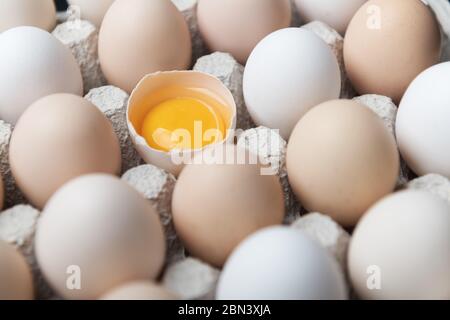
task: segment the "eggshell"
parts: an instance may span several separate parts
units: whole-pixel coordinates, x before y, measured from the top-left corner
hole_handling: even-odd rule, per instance
[[[450,62],[446,62],[434,66],[421,73],[411,84],[407,90],[399,108],[397,116],[396,129],[397,139],[401,153],[408,165],[416,174],[421,175],[432,173],[440,174],[450,178],[450,94],[449,90],[450,70]]]
[[[166,289],[160,286],[149,281],[140,281],[136,282],[133,282],[122,285],[114,289],[105,295],[100,299],[104,300],[175,300],[178,298]]]
[[[22,113],[35,101],[45,96],[56,93],[70,93],[79,95],[83,94],[83,84],[80,69],[75,59],[68,48],[46,31],[33,27],[16,27],[0,34],[0,90],[0,118],[14,125]]]
[[[232,250],[246,237],[255,231],[268,226],[282,223],[284,216],[284,200],[281,186],[277,175],[261,175],[261,167],[256,160],[253,165],[248,159],[244,164],[240,164],[236,161],[241,154],[250,160],[250,153],[243,149],[228,144],[225,148],[219,147],[215,148],[215,152],[208,160],[206,156],[199,162],[186,166],[181,173],[175,186],[172,202],[173,217],[176,231],[190,253],[194,256],[217,267],[222,267]]]
[[[79,8],[80,18],[84,19],[89,21],[99,28],[101,25],[104,17],[106,13],[111,5],[115,0],[94,0],[96,1],[88,0],[68,0],[68,3],[73,6],[77,6]]]
[[[411,81],[421,72],[439,61],[440,55],[441,37],[438,23],[433,13],[423,1],[385,0],[370,0],[357,11],[347,30],[344,46],[344,56],[347,73],[355,88],[361,94],[378,94],[390,97],[398,104]]]
[[[311,239],[300,231],[284,227],[270,227],[255,233],[242,242],[232,254],[225,266],[218,284],[217,296],[219,300],[341,300],[347,298],[343,274],[335,260],[323,249]]]
[[[230,53],[232,56],[242,64],[245,64],[250,54],[259,41],[272,32],[282,28],[286,28],[290,26],[291,18],[291,7],[290,0],[200,0],[197,9],[197,16],[200,32],[210,50]]]
[[[12,172],[17,184],[32,204],[41,209],[53,193],[66,182],[80,175],[99,172],[105,173],[118,174],[121,167],[121,156],[118,140],[109,121],[96,107],[86,100],[80,97],[68,94],[56,94],[42,98],[29,107],[19,120],[11,138],[9,158]]]
[[[244,74],[243,85],[244,95],[248,110],[256,124],[275,129],[279,129],[283,138],[288,139],[296,123],[310,108],[322,102],[339,97],[341,84],[340,79],[340,69],[336,58],[326,43],[310,31],[298,28],[287,28],[275,32],[266,37],[256,46],[248,60]]]
[[[53,0],[0,0],[0,33],[11,28],[22,26],[33,26],[49,31],[53,29],[56,23],[56,8]]]
[[[287,167],[289,180],[294,191],[302,205],[310,211],[320,212],[328,215],[344,226],[354,226],[359,218],[371,205],[394,189],[399,171],[399,157],[395,140],[382,121],[374,112],[356,102],[348,100],[334,100],[322,104],[314,108],[299,121],[289,141],[287,153]]]
[[[33,288],[31,271],[30,271],[25,259],[14,247],[0,240],[0,300],[29,300],[33,299]]]
[[[350,22],[353,16],[357,11],[367,0],[347,0],[343,1],[329,0],[295,0],[295,4],[301,18],[304,23],[308,23],[317,20],[325,23],[337,31],[342,35],[344,35],[348,25]]]
[[[35,242],[36,255],[40,266],[49,283],[66,299],[96,299],[121,284],[142,279],[156,279],[163,264],[165,249],[163,231],[158,217],[151,204],[126,183],[113,176],[96,174],[81,177],[71,181],[58,190],[46,206],[38,225]],[[66,284],[75,284],[77,275],[81,276],[80,289],[72,289]],[[77,270],[82,274],[77,274]]]
[[[115,0],[106,14],[99,33],[99,56],[102,69],[109,83],[118,87],[130,93],[140,80],[147,74],[158,71],[179,70],[187,69],[191,62],[191,40],[188,27],[183,16],[170,0]]]
[[[362,299],[450,299],[450,252],[449,248],[450,238],[450,207],[445,201],[430,193],[423,191],[404,191],[387,197],[379,202],[369,210],[361,220],[353,234],[349,250],[349,268],[351,278],[354,288]]]
[[[194,71],[172,71],[170,72],[160,72],[148,75],[144,77],[133,91],[128,102],[127,113],[128,126],[131,138],[137,150],[141,156],[147,163],[155,165],[177,176],[180,172],[185,164],[193,159],[195,155],[205,149],[209,148],[211,145],[199,150],[191,150],[166,152],[155,149],[149,146],[144,137],[139,134],[142,120],[148,112],[152,106],[149,102],[156,93],[167,87],[194,88],[207,92],[223,102],[223,104],[229,107],[229,120],[227,136],[224,141],[230,141],[234,138],[233,131],[236,127],[236,105],[229,89],[217,78],[202,72]],[[176,97],[178,91],[173,91],[166,99]],[[174,154],[176,154],[176,158],[183,160],[178,163],[174,159]]]

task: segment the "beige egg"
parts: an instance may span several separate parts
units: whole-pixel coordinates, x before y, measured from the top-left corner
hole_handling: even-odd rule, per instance
[[[56,8],[53,0],[0,0],[0,33],[11,28],[21,26],[34,26],[49,31],[53,29],[56,23]]]
[[[118,287],[114,289],[105,295],[100,299],[104,300],[178,300],[177,296],[173,294],[163,287],[149,281],[139,281],[125,284]]]
[[[71,181],[58,190],[46,206],[38,223],[35,246],[37,260],[44,275],[52,287],[62,296],[69,299],[97,299],[122,283],[144,279],[156,279],[163,265],[165,254],[165,243],[163,231],[159,218],[151,204],[129,185],[114,176],[99,174],[81,176]]]
[[[81,18],[87,20],[91,22],[98,27],[100,27],[102,23],[104,16],[111,5],[115,0],[94,0],[96,1],[88,0],[68,0],[68,3],[73,6],[78,6]]]
[[[219,267],[223,265],[231,252],[240,242],[250,234],[262,228],[273,225],[281,224],[284,216],[284,203],[282,190],[278,177],[271,175],[263,175],[262,167],[256,162],[244,161],[240,164],[238,155],[250,158],[250,154],[243,149],[227,144],[226,148],[222,147],[213,148],[216,152],[209,157],[203,157],[202,161],[197,161],[199,157],[195,158],[196,164],[187,165],[181,173],[175,187],[172,203],[173,216],[176,230],[189,252],[202,260]],[[221,156],[225,154],[227,158]]]
[[[13,247],[7,243],[0,240],[0,300],[32,300],[34,295],[33,290],[33,286],[32,275],[28,265],[24,257]]]
[[[347,30],[344,45],[344,56],[347,73],[356,90],[361,94],[379,94],[390,97],[398,103],[412,80],[423,71],[439,61],[441,40],[439,25],[433,13],[423,1],[415,0],[370,0],[360,8],[353,18]]]
[[[83,98],[69,94],[56,94],[42,98],[30,106],[19,120],[12,134],[9,157],[12,172],[17,184],[31,203],[41,209],[53,193],[66,182],[78,176],[89,173],[105,173],[118,174],[121,167],[121,155],[118,140],[109,121],[95,106]]]
[[[399,157],[395,141],[391,133],[387,130],[382,121],[375,113],[354,101],[346,100],[332,100],[315,107],[300,120],[291,136],[288,146],[287,155],[287,167],[290,184],[302,205],[311,212],[320,212],[328,215],[344,226],[352,226],[356,224],[360,217],[371,205],[394,189],[399,171]]]
[[[348,260],[349,272],[353,287],[361,299],[450,299],[450,207],[445,201],[430,193],[423,191],[410,190],[397,193],[389,196],[376,203],[364,216],[358,224],[350,241]]]
[[[99,56],[102,69],[109,83],[119,87],[130,93],[137,84],[145,75],[159,71],[182,70],[186,69],[190,66],[192,53],[190,33],[183,16],[171,1],[165,0],[116,0],[111,6],[104,18],[99,35]]]
[[[230,53],[235,58],[242,64],[245,64],[250,54],[257,44],[267,35],[279,29],[285,28],[290,26],[291,18],[291,4],[289,0],[200,0],[198,4],[197,14],[199,28],[202,36],[210,50]]]

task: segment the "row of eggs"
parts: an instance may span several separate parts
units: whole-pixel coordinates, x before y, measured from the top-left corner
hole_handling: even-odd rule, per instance
[[[216,294],[219,299],[348,299],[348,291],[343,271],[327,251],[301,231],[278,225],[283,217],[277,202],[278,187],[273,177],[260,178],[255,168],[226,165],[218,167],[187,166],[176,186],[172,203],[175,224],[178,234],[194,255],[223,268]],[[165,245],[162,227],[152,206],[139,193],[122,181],[113,176],[94,174],[76,178],[59,189],[47,204],[38,223],[35,241],[35,250],[40,269],[51,286],[62,297],[68,299],[173,299],[177,297],[156,284],[164,262]],[[448,299],[449,255],[448,249],[450,216],[447,202],[425,191],[402,191],[383,198],[368,210],[355,229],[350,243],[347,266],[351,283],[361,299]],[[0,299],[28,299],[33,297],[31,274],[25,261],[13,248],[0,241]],[[193,176],[197,179],[220,178],[220,184],[187,185],[187,180]],[[68,284],[72,270],[80,270],[80,286],[76,290]],[[205,197],[220,201],[234,201],[225,208],[223,202],[208,202]],[[239,184],[252,188],[229,192]],[[215,193],[218,189],[230,193],[222,196]],[[261,203],[260,199],[265,196],[273,198]],[[203,170],[203,176],[194,175]],[[265,204],[271,208],[261,208]]]
[[[283,29],[270,35],[257,45],[247,64],[244,89],[249,110],[256,122],[280,129],[285,138],[291,136],[288,151],[288,172],[293,189],[308,209],[327,213],[344,225],[354,225],[371,204],[392,191],[398,171],[398,157],[393,139],[376,116],[352,102],[333,100],[307,111],[321,102],[337,98],[340,84],[339,67],[328,47],[309,32],[298,29]],[[161,267],[164,254],[162,237],[157,222],[116,214],[117,223],[100,235],[98,231],[111,223],[110,208],[130,206],[129,212],[140,212],[137,198],[129,202],[125,190],[112,197],[114,180],[103,176],[80,178],[63,187],[45,207],[43,218],[38,231],[37,243],[40,264],[51,284],[66,297],[96,298],[120,283],[112,283],[109,274],[122,275],[121,283],[136,278],[155,278]],[[26,111],[17,124],[11,143],[11,166],[20,187],[38,207],[43,207],[52,194],[65,182],[87,171],[117,173],[120,169],[120,152],[111,127],[94,106],[75,96],[61,94],[44,97],[28,108],[28,102],[23,104]],[[181,173],[173,201],[173,207],[177,230],[190,252],[212,264],[222,266],[239,241],[264,226],[281,223],[283,213],[282,194],[276,177],[261,177],[254,166],[232,167],[204,167],[190,166]],[[439,170],[448,170],[448,149],[435,147],[440,143],[448,147],[445,122],[447,94],[440,78],[449,78],[449,63],[436,66],[425,72],[411,86],[411,108],[401,106],[400,110],[413,110],[405,116],[406,144],[413,154],[409,163],[417,162],[416,171],[447,173]],[[305,250],[317,253],[317,260],[311,259],[311,269],[298,274],[299,279],[319,265],[324,267],[312,277],[317,285],[322,277],[325,289],[308,298],[344,298],[342,280],[337,276],[332,262],[327,262],[319,250],[293,234],[306,249],[298,249],[300,266],[304,266]],[[136,48],[135,55],[112,66],[109,81],[125,89],[134,87],[141,76],[119,74],[131,68],[123,61],[141,62],[138,57],[149,49],[126,43],[124,39],[112,39],[110,43],[117,47],[106,50],[117,54],[130,53],[126,48]],[[14,65],[14,59],[19,52],[42,54],[45,41],[65,51],[45,33],[29,28],[18,28],[2,33],[0,39],[21,39],[20,33],[31,34],[22,41],[24,45],[33,42],[33,34],[43,36],[35,50],[26,47],[14,47],[11,42],[4,45],[11,58],[8,65]],[[218,297],[236,297],[243,279],[249,279],[254,270],[242,269],[242,258],[230,259],[231,269],[236,259],[235,271],[224,272],[223,281]],[[65,60],[54,51],[47,51],[47,71],[61,72],[59,78],[51,75],[43,82],[46,86],[77,83],[78,72],[67,67],[70,63],[55,67],[57,61]],[[77,260],[88,273],[89,287],[83,292],[67,292],[65,285],[66,268],[69,260]],[[435,237],[440,244],[445,239],[446,207],[435,200],[427,199],[434,206],[433,221],[442,228],[433,229],[440,237]],[[122,244],[107,242],[113,238],[122,238],[141,224],[142,238],[137,236],[134,242]],[[137,258],[121,256],[129,251],[143,259],[135,263],[141,270],[132,270],[122,266],[117,261]],[[280,264],[263,268],[271,277],[255,274],[255,279],[271,278],[273,287],[282,282],[273,270],[280,270]],[[445,259],[430,270],[433,284],[443,282]],[[86,225],[92,226],[94,240],[87,237],[83,250],[71,246],[79,245],[77,234],[86,234]],[[147,1],[146,6],[154,5],[169,11],[159,12],[164,17],[169,17],[168,12],[177,12],[169,2]],[[25,60],[16,60],[15,68],[7,74],[10,83],[14,85],[14,80]],[[93,266],[93,252],[105,252],[104,262],[109,266]],[[41,84],[42,78],[25,84],[21,99]],[[372,229],[363,232],[362,249],[382,234],[367,235]],[[266,297],[307,298],[296,291],[292,296],[269,291]],[[424,110],[423,105],[429,103],[430,89],[439,91],[429,109]],[[359,268],[354,285],[361,289],[364,277]],[[21,75],[24,81],[41,74],[26,64],[34,73]],[[287,234],[276,238],[290,237],[287,231],[274,229],[265,237],[273,239],[272,231]],[[82,84],[69,91],[60,89],[56,91],[81,94]],[[116,12],[124,13],[126,1],[118,1]],[[393,297],[404,287],[400,280],[391,292]],[[330,181],[343,188],[342,194],[336,195]],[[437,297],[442,297],[442,287],[431,285]],[[358,253],[355,258],[364,266],[364,254]],[[75,206],[81,198],[86,199],[85,208]],[[111,13],[111,25],[120,26],[115,17]],[[5,114],[19,104],[11,101]],[[262,288],[248,295],[255,298],[258,292],[268,292]],[[285,264],[288,254],[287,241],[280,240],[286,250]],[[417,226],[421,226],[424,218],[418,213]],[[259,240],[256,247],[265,248],[264,240]],[[98,195],[91,189],[99,189],[107,192]],[[121,34],[122,30],[113,29],[110,34]],[[426,242],[420,252],[431,249]],[[231,186],[242,185],[230,194]],[[445,255],[439,246],[434,253]],[[178,53],[179,48],[170,47],[170,52]],[[430,148],[431,153],[423,153],[421,148]],[[145,80],[143,94],[149,94]],[[4,91],[10,97],[14,87]],[[422,131],[411,130],[415,123]],[[113,228],[127,225],[131,227],[118,230]],[[124,249],[112,253],[113,246]],[[93,207],[105,214],[92,213]],[[233,102],[228,102],[233,117]],[[306,104],[299,110],[300,100]],[[68,212],[66,216],[52,212]],[[287,292],[290,287],[287,283],[283,288]],[[145,253],[138,250],[145,245]],[[435,123],[430,128],[426,121]],[[21,115],[22,110],[10,119]],[[176,74],[163,76],[181,77]],[[355,190],[362,192],[355,197]],[[256,287],[252,282],[247,288]],[[380,222],[380,231],[385,222]]]

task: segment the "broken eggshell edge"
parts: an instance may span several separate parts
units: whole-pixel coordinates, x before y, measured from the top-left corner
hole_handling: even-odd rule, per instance
[[[231,92],[218,78],[203,72],[187,70],[185,71],[174,71],[158,72],[146,75],[137,85],[131,94],[128,102],[126,115],[128,128],[131,138],[136,149],[146,163],[154,165],[178,176],[182,169],[186,163],[179,164],[172,162],[173,152],[181,152],[174,150],[168,152],[158,150],[149,146],[145,138],[138,133],[140,131],[133,123],[131,116],[139,112],[145,115],[151,107],[144,102],[151,93],[168,86],[180,86],[186,88],[198,88],[205,89],[221,99],[230,110],[230,118],[225,139],[218,143],[207,145],[202,148],[182,151],[182,155],[183,159],[192,159],[198,154],[209,148],[226,143],[234,143],[234,131],[236,128],[237,109],[235,101]],[[143,109],[148,109],[145,111],[141,111]]]

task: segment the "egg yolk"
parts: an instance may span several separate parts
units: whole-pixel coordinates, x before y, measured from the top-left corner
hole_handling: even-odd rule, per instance
[[[200,149],[207,145],[218,142],[223,140],[225,136],[225,126],[223,118],[216,112],[212,106],[201,100],[194,98],[187,97],[170,99],[152,107],[144,119],[142,127],[142,134],[151,148],[167,152],[174,149]]]

